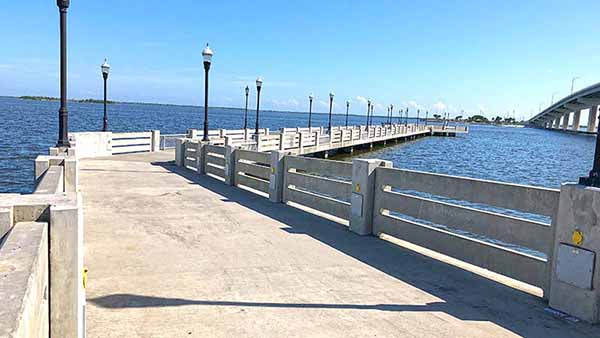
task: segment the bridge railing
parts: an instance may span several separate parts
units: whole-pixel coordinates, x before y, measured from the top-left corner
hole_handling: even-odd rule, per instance
[[[283,203],[292,202],[347,220],[350,218],[350,197],[352,169],[351,163],[346,162],[316,159],[294,156],[285,156],[283,160],[284,169],[283,182]]]
[[[195,154],[200,146],[206,155],[193,155],[185,165],[193,170],[199,166],[205,168],[204,172],[233,185],[249,188],[276,202],[282,202],[311,211],[332,216],[349,225],[350,229],[360,234],[389,235],[541,288],[545,298],[549,291],[551,267],[554,243],[553,221],[557,211],[559,195],[558,190],[391,168],[388,162],[379,160],[355,160],[351,163],[288,155],[282,151],[260,152],[238,149],[231,146],[213,146],[191,141],[190,152]],[[414,127],[415,131],[428,127]],[[402,126],[398,126],[398,132],[402,132]]]
[[[540,220],[555,216],[558,207],[559,191],[550,189],[405,170],[389,168],[377,168],[375,174],[373,234],[378,235],[384,233],[499,273],[541,288],[547,293],[549,288],[549,262],[554,244],[551,224]],[[531,214],[541,215],[534,221]]]
[[[75,155],[77,149],[73,147],[63,154],[56,148],[50,149],[50,155],[38,156],[35,161],[35,189],[33,194],[0,194],[0,265],[10,267],[2,272],[0,287],[0,336],[41,338],[50,337],[84,337],[84,314],[85,292],[83,286],[83,213],[81,196],[77,193],[78,161]]]

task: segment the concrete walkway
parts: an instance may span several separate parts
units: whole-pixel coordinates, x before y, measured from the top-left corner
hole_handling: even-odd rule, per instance
[[[82,161],[80,182],[84,200],[86,265],[89,269],[87,293],[87,337],[451,337],[600,337],[600,328],[556,319],[543,310],[546,305],[538,298],[376,238],[356,236],[341,225],[282,204],[273,204],[264,198],[205,176],[199,176],[168,163],[173,157],[173,153],[148,153]]]

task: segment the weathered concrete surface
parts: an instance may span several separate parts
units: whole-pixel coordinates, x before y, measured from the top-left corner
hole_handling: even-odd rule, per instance
[[[48,321],[48,233],[47,223],[28,222],[16,223],[12,230],[4,239],[0,239],[0,338],[38,338],[48,337],[49,330]]]
[[[88,337],[466,337],[600,337],[600,328],[581,323],[574,324],[554,318],[543,310],[547,305],[538,298],[373,237],[365,237],[354,234],[341,225],[284,205],[271,203],[267,199],[166,163],[174,157],[172,153],[150,153],[138,155],[115,156],[109,159],[88,159],[81,163],[81,189],[84,195],[86,263],[89,269],[87,316]]]

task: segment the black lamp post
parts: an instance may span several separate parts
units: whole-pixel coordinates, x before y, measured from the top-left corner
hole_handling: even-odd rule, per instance
[[[256,78],[257,96],[257,103],[256,112],[255,131],[255,136],[258,141],[259,133],[259,122],[260,98],[260,94],[262,86],[263,81],[261,77]]]
[[[426,111],[426,112],[425,126],[427,126],[428,122],[428,111]]]
[[[59,133],[56,147],[70,147],[68,139],[68,121],[67,98],[67,12],[70,2],[69,0],[57,0],[57,6],[59,7],[60,19],[60,96],[59,123]]]
[[[248,110],[248,104],[249,88],[247,85],[245,88],[245,107],[244,124],[244,132],[247,128]]]
[[[106,58],[104,62],[101,66],[101,70],[104,81],[104,101],[103,99],[104,107],[103,123],[103,127],[102,131],[104,132],[108,131],[107,107],[107,81],[110,69],[110,65],[107,63],[107,59]]]
[[[387,110],[386,120],[385,124],[388,124],[389,122],[390,111],[390,107],[388,105]]]
[[[311,131],[312,113],[312,106],[314,97],[315,96],[311,93],[308,98],[309,98],[309,115],[308,124],[309,132]]]
[[[588,177],[581,177],[579,180],[579,184],[600,188],[600,138],[597,133],[596,137],[596,141],[594,157],[593,166],[592,170],[590,172]]]
[[[416,123],[417,127],[419,126],[420,114],[420,110],[417,110],[417,119]]]
[[[329,97],[330,98],[329,105],[329,115],[328,130],[329,134],[331,134],[332,126],[332,109],[333,101],[335,94],[332,92],[330,92]]]
[[[369,127],[370,121],[370,114],[371,100],[368,100],[367,111],[367,119],[366,126]]]
[[[405,126],[409,125],[408,124],[408,114],[409,108],[406,108],[405,113]]]
[[[391,125],[393,121],[393,108],[394,108],[393,104],[390,104],[390,109],[389,120],[389,124]]]
[[[350,102],[348,99],[346,102],[346,122],[345,124],[347,128],[348,126],[348,122],[349,110]]]
[[[373,123],[374,108],[374,104],[372,104],[371,106],[370,121],[371,119],[370,124],[371,126]]]
[[[211,58],[212,60],[213,53],[208,44],[206,46],[202,52],[203,57],[204,61],[205,78],[204,109],[204,118],[203,141],[209,141],[208,114],[208,76],[211,63]]]

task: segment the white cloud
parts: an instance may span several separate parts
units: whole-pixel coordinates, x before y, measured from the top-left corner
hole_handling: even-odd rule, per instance
[[[368,99],[362,96],[358,96],[357,95],[356,100],[362,104],[366,105],[368,103]]]
[[[421,107],[416,101],[412,100],[410,101],[408,101],[405,105],[410,108],[418,109],[422,109],[422,105]]]
[[[437,112],[443,111],[447,109],[447,106],[442,102],[437,102],[432,106],[433,110],[439,111]]]

